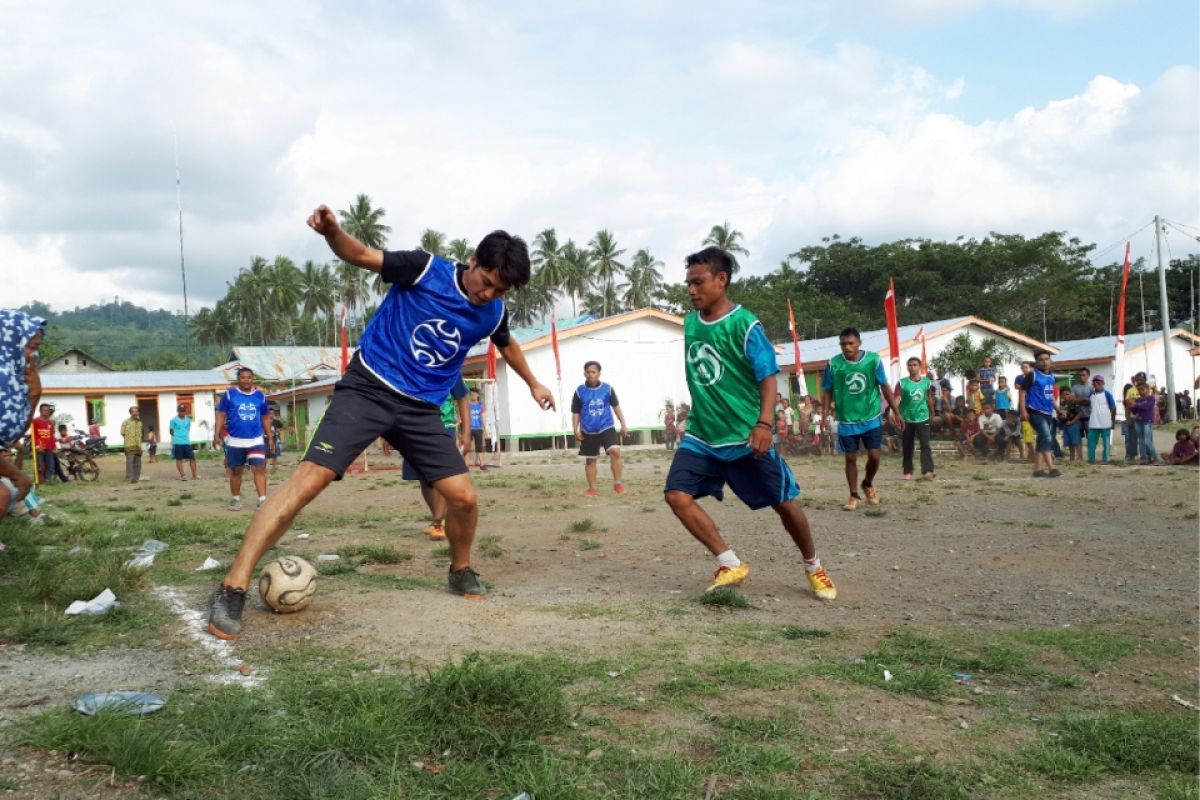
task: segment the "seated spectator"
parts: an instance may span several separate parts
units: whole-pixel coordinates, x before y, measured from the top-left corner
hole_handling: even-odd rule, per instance
[[[1021,422],[1018,414],[1012,410],[1005,415],[1004,430],[1004,451],[1002,460],[1007,459],[1009,448],[1017,449],[1019,461],[1025,461],[1025,454]]]
[[[1176,431],[1176,444],[1167,459],[1168,463],[1174,465],[1193,465],[1200,464],[1200,451],[1186,429],[1182,428]]]
[[[955,446],[960,458],[966,458],[968,448],[974,447],[975,437],[980,434],[980,427],[975,413],[969,409],[965,410],[961,424],[959,435],[955,442]]]
[[[1031,462],[1034,460],[1034,448],[1036,441],[1036,433],[1028,420],[1022,420],[1021,425],[1021,441],[1024,446],[1024,460]]]
[[[1003,417],[995,413],[992,403],[983,403],[983,412],[977,419],[980,432],[974,437],[973,442],[976,455],[986,461],[989,457],[989,451],[993,453],[997,462],[1003,462],[1006,450],[1006,442]]]

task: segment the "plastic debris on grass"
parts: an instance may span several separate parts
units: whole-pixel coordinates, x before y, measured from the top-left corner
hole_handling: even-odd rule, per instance
[[[111,589],[107,588],[90,601],[78,600],[71,603],[65,611],[65,615],[103,615],[120,604]]]
[[[94,715],[101,710],[116,710],[131,715],[143,715],[160,710],[165,704],[165,700],[161,696],[147,693],[127,691],[116,691],[83,695],[72,701],[72,708],[80,713],[87,715]]]
[[[131,557],[124,565],[126,569],[144,569],[150,567],[153,563],[156,555],[166,550],[170,546],[166,543],[155,539],[148,539],[143,544]]]

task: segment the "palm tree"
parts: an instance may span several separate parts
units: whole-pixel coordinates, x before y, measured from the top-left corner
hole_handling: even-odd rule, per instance
[[[332,317],[336,301],[337,289],[329,264],[318,265],[309,259],[303,266],[299,280],[301,313],[304,320],[316,320],[320,317],[327,319]],[[324,339],[323,331],[329,326],[321,325],[319,334],[314,340],[318,346],[323,345]]]
[[[636,254],[627,272],[628,282],[620,287],[625,290],[622,299],[626,308],[630,310],[650,306],[659,297],[662,287],[662,278],[659,269],[664,263],[656,259],[645,249],[641,249]]]
[[[565,266],[564,275],[561,286],[563,291],[571,298],[573,316],[577,314],[577,299],[582,298],[587,292],[591,279],[591,253],[586,249],[579,248],[570,238],[562,247],[560,251],[562,261]]]
[[[451,241],[447,247],[447,254],[452,257],[457,261],[461,263],[467,262],[474,253],[474,249],[466,238],[458,238]]]
[[[595,237],[589,242],[589,246],[595,269],[594,282],[601,290],[603,316],[608,316],[609,300],[610,296],[616,296],[613,286],[616,278],[624,272],[625,266],[617,260],[626,250],[618,249],[615,238],[608,230],[602,229],[596,233]]]
[[[368,291],[366,272],[360,268],[346,262],[338,261],[336,268],[336,284],[338,288],[338,292],[350,315],[354,313],[358,308],[366,303]]]
[[[599,291],[587,293],[583,300],[583,310],[587,313],[599,317],[607,316],[609,309],[615,310],[619,309],[620,305],[619,299],[614,285],[610,284],[606,287],[598,286]]]
[[[391,228],[381,222],[385,209],[372,209],[369,196],[359,193],[348,210],[338,210],[342,229],[368,247],[384,250],[387,240],[387,234],[391,233]]]
[[[533,281],[539,284],[549,296],[548,311],[553,312],[554,301],[562,287],[563,282],[569,268],[562,256],[555,229],[549,228],[538,233],[534,241],[533,263],[536,271],[533,276]]]
[[[552,311],[554,302],[553,292],[543,285],[532,281],[506,294],[506,299],[510,323],[515,327],[527,327],[532,325],[540,318]]]
[[[444,257],[446,254],[446,234],[427,227],[420,236],[419,248],[436,256]]]
[[[737,258],[737,254],[748,256],[749,252],[740,242],[743,235],[740,231],[732,228],[728,220],[722,225],[714,225],[702,244],[706,246],[711,245],[727,253],[731,259],[733,272],[736,274],[740,268],[740,264]]]
[[[277,256],[268,269],[266,280],[269,292],[265,309],[272,321],[278,338],[278,331],[286,327],[289,340],[294,343],[294,324],[297,314],[297,310],[303,298],[301,282],[302,276],[292,260],[283,256]]]
[[[227,301],[223,299],[216,304],[214,308],[203,308],[193,316],[190,322],[191,334],[199,345],[215,345],[221,347],[229,347],[236,338],[237,329]]]

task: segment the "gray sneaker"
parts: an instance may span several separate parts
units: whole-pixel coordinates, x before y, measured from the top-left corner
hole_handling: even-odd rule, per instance
[[[240,499],[236,498],[231,498],[228,507],[230,511],[239,511],[242,509],[242,505]]]
[[[448,577],[449,586],[451,590],[467,599],[486,599],[487,593],[479,578],[478,573],[468,566],[456,572],[450,571]]]
[[[210,601],[209,632],[218,638],[225,640],[239,639],[242,625],[241,619],[246,599],[246,590],[227,586],[221,584],[213,591]]]

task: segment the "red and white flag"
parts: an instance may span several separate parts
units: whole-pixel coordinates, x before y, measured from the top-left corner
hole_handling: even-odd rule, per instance
[[[893,279],[889,277],[889,287],[883,304],[887,323],[888,338],[890,354],[891,379],[893,384],[898,382],[900,378],[899,362],[900,358],[897,315],[896,306],[896,298]]]
[[[343,304],[341,308],[340,319],[340,332],[341,352],[340,373],[344,374],[348,368],[349,358],[349,354],[347,328],[347,307]]]
[[[793,309],[791,300],[788,297],[787,302],[789,313],[789,330],[792,336],[794,348],[794,367],[799,389],[799,396],[804,397],[807,393],[804,372]]]

